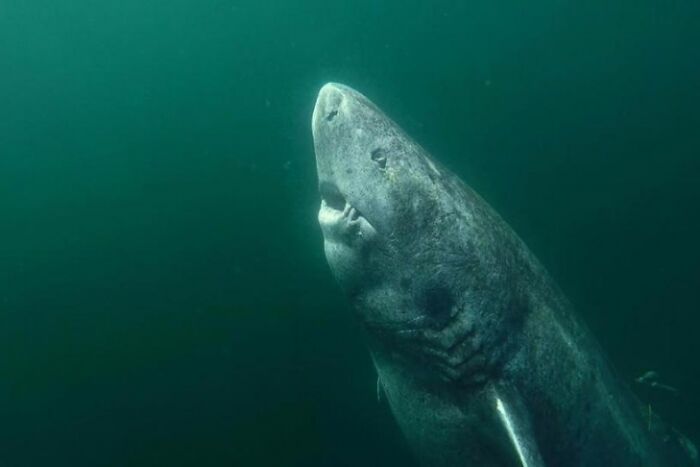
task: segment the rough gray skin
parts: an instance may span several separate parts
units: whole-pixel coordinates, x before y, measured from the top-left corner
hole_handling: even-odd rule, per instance
[[[314,111],[312,124],[322,205],[319,214],[328,262],[366,329],[371,352],[379,377],[378,390],[384,393],[394,415],[422,466],[498,466],[502,465],[551,466],[637,466],[692,465],[692,444],[653,415],[649,420],[634,397],[612,370],[596,343],[547,274],[516,234],[476,193],[435,161],[364,96],[346,86],[330,83],[321,88]]]

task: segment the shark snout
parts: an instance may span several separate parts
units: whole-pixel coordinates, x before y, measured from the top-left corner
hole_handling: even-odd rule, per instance
[[[341,84],[333,83],[327,83],[320,89],[316,102],[312,119],[312,130],[315,138],[324,125],[332,124],[342,111],[342,107],[346,96],[347,88]]]
[[[332,235],[340,226],[343,232],[359,233],[364,238],[372,236],[383,216],[386,194],[384,175],[381,171],[386,168],[386,158],[381,150],[373,152],[376,128],[368,122],[376,121],[378,115],[361,94],[344,85],[332,82],[324,85],[319,91],[312,117],[313,136],[320,195],[323,201],[320,219],[327,239],[338,235]],[[346,217],[351,221],[359,220],[360,229],[354,226],[345,229]]]
[[[346,115],[344,104],[346,100],[346,87],[336,83],[327,83],[319,91],[312,117],[312,127],[321,195],[327,202],[329,206],[342,211],[346,201],[338,188],[338,167],[342,150],[340,146],[342,139],[342,131],[339,124]]]

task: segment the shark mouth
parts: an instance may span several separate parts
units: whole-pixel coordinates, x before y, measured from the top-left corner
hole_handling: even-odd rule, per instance
[[[350,243],[354,240],[363,237],[363,231],[366,231],[371,225],[357,208],[351,205],[339,190],[335,184],[327,182],[321,182],[319,189],[322,200],[319,215],[319,220],[326,239],[340,241],[344,243]]]
[[[334,183],[326,182],[321,182],[319,187],[319,191],[322,199],[326,204],[329,208],[342,211],[348,203],[338,188]]]

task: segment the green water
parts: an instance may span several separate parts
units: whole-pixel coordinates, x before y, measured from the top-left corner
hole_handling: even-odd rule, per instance
[[[700,341],[697,337],[700,309],[700,4],[696,1],[473,1],[181,1],[6,0],[0,3],[0,466],[412,466],[386,407],[376,402],[374,373],[359,330],[326,266],[316,220],[317,198],[310,118],[317,89],[328,80],[344,82],[367,94],[423,145],[482,194],[524,238],[573,301],[626,379],[654,368],[681,396],[646,395],[664,416],[699,441]]]

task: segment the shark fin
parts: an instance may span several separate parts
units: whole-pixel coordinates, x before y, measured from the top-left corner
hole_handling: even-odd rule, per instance
[[[377,400],[380,404],[385,398],[385,394],[383,385],[379,376],[377,376],[376,390]]]
[[[493,397],[496,411],[502,425],[522,467],[544,467],[544,463],[541,457],[538,446],[531,429],[527,412],[518,395],[515,391],[504,387],[493,388]]]

